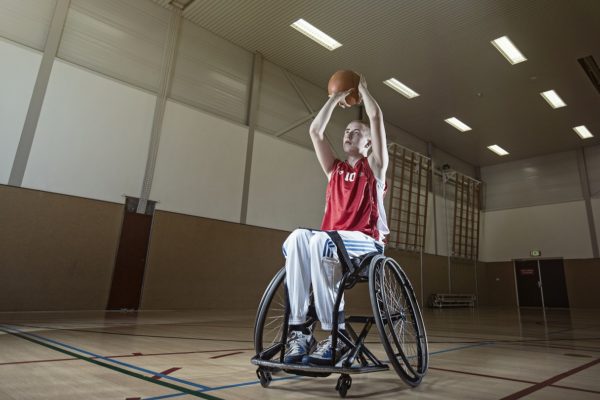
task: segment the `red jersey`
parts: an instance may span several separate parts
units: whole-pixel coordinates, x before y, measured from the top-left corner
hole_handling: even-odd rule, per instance
[[[359,160],[353,168],[347,161],[335,160],[333,166],[326,192],[326,206],[321,228],[323,230],[336,230],[359,231],[368,235],[379,241],[383,241],[385,235],[389,233],[386,221],[385,210],[383,204],[384,182],[378,182],[373,173],[366,157]]]

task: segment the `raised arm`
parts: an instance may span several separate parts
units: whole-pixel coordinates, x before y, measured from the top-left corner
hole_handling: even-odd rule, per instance
[[[352,91],[350,90],[346,92],[335,93],[329,97],[327,101],[323,106],[311,124],[309,131],[317,157],[322,168],[328,179],[329,179],[333,166],[335,160],[335,156],[333,151],[326,139],[324,133],[333,111],[337,104],[344,99]]]
[[[364,105],[364,109],[370,121],[371,139],[372,152],[369,158],[369,163],[376,177],[384,181],[389,160],[387,148],[387,142],[383,117],[380,107],[368,90],[365,78],[361,75],[359,86],[359,91]]]

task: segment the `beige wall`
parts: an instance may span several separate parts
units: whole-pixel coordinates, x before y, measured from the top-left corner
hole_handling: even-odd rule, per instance
[[[119,237],[123,211],[123,205],[0,185],[0,311],[102,309],[106,307]]]
[[[282,231],[262,228],[173,213],[157,211],[154,218],[143,291],[141,308],[148,309],[193,308],[256,308],[263,290],[277,270],[283,266],[281,246],[288,233]]]
[[[516,307],[517,303],[516,298],[516,291],[514,273],[514,266],[512,261],[510,262],[493,262],[485,263],[484,272],[479,274],[482,278],[480,281],[480,304],[490,306],[511,306]]]
[[[600,290],[597,288],[600,281],[600,259],[579,259],[577,260],[565,260],[564,264],[565,276],[569,300],[570,308],[600,308]]]
[[[104,309],[107,303],[123,212],[123,205],[0,185],[0,311]],[[283,264],[281,245],[289,232],[161,211],[157,211],[154,217],[141,307],[145,309],[236,308],[255,309],[268,281]],[[516,306],[513,262],[477,263],[479,305],[484,306]],[[600,307],[600,291],[595,289],[600,278],[600,260],[594,259],[565,260],[565,275],[571,308]],[[423,254],[423,298],[426,304],[431,293],[448,291],[447,257]],[[386,254],[396,259],[409,276],[417,296],[421,300],[420,254],[387,249]],[[452,260],[451,274],[453,292],[476,293],[473,264]],[[360,285],[348,294],[348,303],[364,309],[370,307],[367,285]]]

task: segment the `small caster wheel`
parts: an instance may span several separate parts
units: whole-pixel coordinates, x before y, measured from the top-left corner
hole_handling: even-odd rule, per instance
[[[339,393],[340,397],[345,398],[349,389],[351,388],[352,383],[352,379],[349,375],[345,374],[342,374],[338,380],[337,384],[336,385],[336,389]]]
[[[262,368],[258,368],[256,372],[258,378],[259,378],[261,386],[266,389],[270,384],[272,380],[272,376],[271,372]]]

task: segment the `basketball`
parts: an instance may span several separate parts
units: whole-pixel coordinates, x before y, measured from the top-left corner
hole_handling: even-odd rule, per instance
[[[328,94],[331,95],[334,93],[344,92],[352,88],[354,89],[345,99],[346,103],[351,106],[361,103],[358,90],[358,86],[360,81],[360,76],[353,71],[347,70],[337,70],[331,77],[328,83]]]

